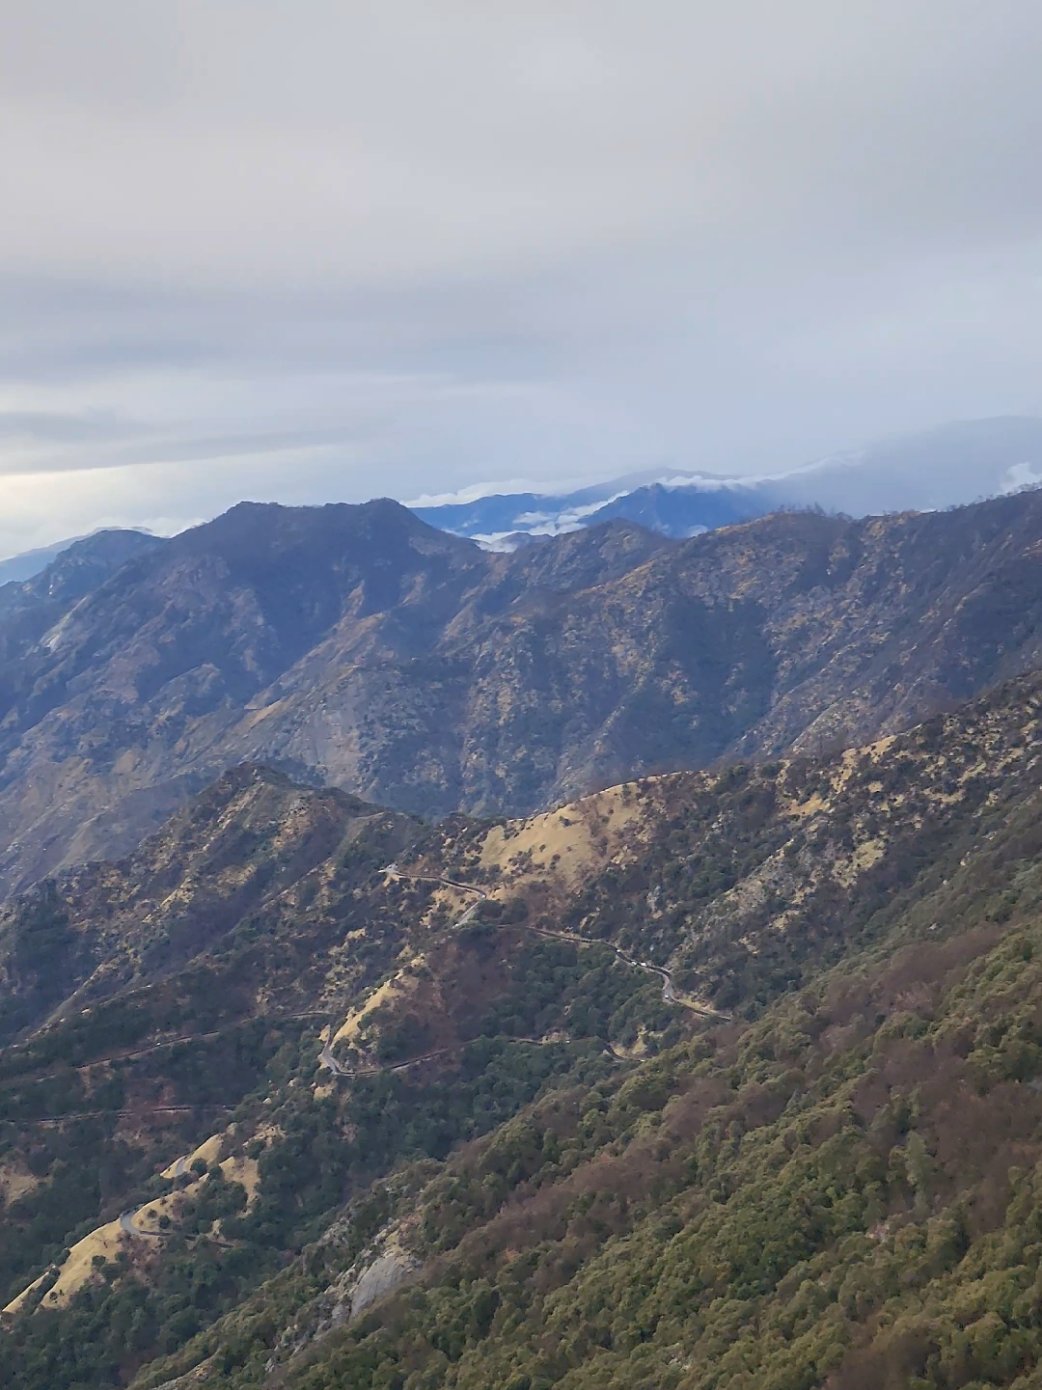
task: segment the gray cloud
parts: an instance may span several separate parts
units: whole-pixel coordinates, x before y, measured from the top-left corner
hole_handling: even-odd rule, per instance
[[[121,421],[110,413],[97,411],[78,414],[49,411],[9,411],[0,411],[0,441],[23,440],[36,444],[58,443],[67,444],[110,442],[136,432],[131,422]]]
[[[144,7],[136,0],[0,2],[0,159],[5,191],[0,248],[0,554],[113,519],[177,526],[246,495],[301,501],[443,491],[490,477],[525,477],[544,485],[648,466],[762,470],[951,417],[1042,411],[1042,191],[1035,173],[1042,126],[1042,12],[1020,0],[882,0],[704,3],[535,3],[520,7],[254,0]]]

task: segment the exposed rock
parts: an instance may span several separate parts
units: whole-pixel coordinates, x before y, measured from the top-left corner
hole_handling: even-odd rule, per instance
[[[409,1278],[418,1268],[417,1263],[400,1250],[384,1252],[365,1267],[346,1293],[343,1306],[349,1309],[349,1318],[356,1317],[369,1306],[397,1288]]]

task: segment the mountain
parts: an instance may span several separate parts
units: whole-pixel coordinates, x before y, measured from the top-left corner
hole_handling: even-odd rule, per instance
[[[74,538],[20,553],[0,561],[0,585],[14,582],[19,583],[26,581],[42,571],[65,549],[78,538]]]
[[[71,1016],[89,1014],[114,995],[152,990],[200,953],[214,950],[234,926],[260,912],[347,843],[354,858],[366,862],[363,850],[384,857],[408,840],[411,821],[338,792],[301,789],[273,770],[244,766],[228,772],[121,863],[96,863],[72,871],[62,879],[60,894],[50,880],[34,886],[26,898],[0,910],[2,991],[0,1041],[7,1044],[24,1031]],[[304,947],[304,926],[295,926],[298,950]],[[295,975],[289,993],[302,989],[304,975]],[[267,977],[264,987],[271,1003],[274,983]],[[147,1025],[154,1030],[158,1011],[152,1012]]]
[[[111,548],[114,554],[118,554],[120,545],[132,546],[135,542],[127,538],[144,537],[146,541],[155,540],[147,533],[110,527],[85,538],[73,538],[18,554],[0,562],[0,589],[9,584],[22,584],[38,575],[71,548],[102,538],[97,546],[92,547],[95,554],[100,554],[105,548]]]
[[[890,1390],[1031,1390],[1042,1373],[1042,650],[1042,493],[1030,490],[955,509],[860,518],[784,510],[677,540],[620,515],[497,553],[430,526],[394,501],[307,509],[247,504],[169,541],[118,531],[76,542],[33,578],[0,588],[0,1377],[11,1390],[552,1390]],[[672,490],[636,480],[645,522],[666,517]]]
[[[1040,662],[1038,566],[1042,548],[1042,494],[1025,493],[950,512],[853,521],[813,514],[780,514],[677,543],[619,521],[496,555],[428,527],[395,502],[297,509],[248,504],[167,542],[152,542],[81,597],[45,571],[0,627],[0,881],[8,892],[74,863],[126,853],[190,796],[234,763],[258,760],[420,816],[531,813],[637,773],[708,766],[721,759],[824,750],[892,733]]]
[[[131,559],[163,546],[163,541],[145,533],[127,530],[108,530],[66,545],[55,559],[29,579],[0,585],[0,660],[11,662],[23,656],[78,602]]]
[[[0,915],[0,1125],[0,1186],[5,1202],[0,1230],[0,1269],[5,1285],[34,1263],[60,1258],[62,1247],[121,1214],[130,1190],[153,1181],[156,1159],[187,1141],[192,1147],[258,1085],[281,1054],[284,1062],[317,1027],[325,989],[366,989],[392,959],[400,944],[382,902],[372,902],[374,870],[409,844],[423,827],[336,791],[299,788],[272,770],[244,767],[226,774],[123,862],[95,864],[35,887]]]
[[[610,520],[629,519],[677,540],[764,514],[777,506],[756,484],[696,474],[664,474],[652,470],[558,495],[534,493],[490,494],[467,501],[452,500],[410,505],[415,514],[434,527],[478,541],[489,550],[512,550],[529,537],[559,535]]]
[[[473,499],[410,503],[411,510],[425,522],[446,532],[478,541],[485,549],[508,552],[532,537],[555,536],[618,519],[631,520],[677,540],[764,514],[778,505],[756,484],[692,474],[663,474],[652,471],[557,495],[531,492],[483,495]]]
[[[883,441],[863,449],[832,456],[787,472],[732,478],[673,470],[654,470],[557,496],[533,493],[495,494],[466,501],[442,501],[414,507],[416,514],[433,526],[474,539],[491,548],[513,548],[527,536],[554,535],[619,518],[636,522],[671,538],[684,538],[781,509],[818,508],[855,517],[908,510],[937,510],[1015,491],[1042,481],[1042,419],[1001,417],[950,424],[923,434]]]
[[[829,755],[634,780],[525,820],[420,822],[252,765],[227,773],[125,861],[76,870],[8,904],[0,926],[1,995],[9,1041],[0,1060],[1,1261],[8,1286],[0,1374],[12,1390],[278,1385],[290,1390],[601,1387],[1029,1386],[1041,1360],[1039,1193],[1042,1189],[1042,1075],[1041,677],[1032,673],[899,735]]]

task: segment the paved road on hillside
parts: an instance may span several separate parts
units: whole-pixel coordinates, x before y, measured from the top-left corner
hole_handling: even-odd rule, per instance
[[[585,938],[573,933],[555,932],[523,923],[515,924],[540,936],[586,946],[597,944],[609,945],[618,959],[631,968],[638,969],[657,975],[663,982],[662,996],[664,1001],[687,1009],[703,1017],[723,1020],[729,1016],[698,1001],[676,993],[671,971],[648,961],[637,960],[612,943],[606,942],[601,943],[589,938]]]
[[[467,1044],[459,1043],[453,1045],[433,1050],[403,1062],[360,1068],[352,1070],[345,1068],[330,1053],[328,1060],[334,1063],[337,1075],[350,1078],[362,1077],[403,1071],[435,1058],[461,1052]],[[512,1037],[504,1035],[502,1040],[511,1044],[521,1044],[537,1046],[551,1046],[561,1044],[569,1044],[576,1041],[567,1035],[540,1038],[530,1037]],[[611,1051],[610,1047],[605,1050]]]
[[[146,1202],[133,1209],[123,1212],[119,1218],[120,1229],[130,1235],[146,1238],[161,1238],[161,1232],[146,1231],[139,1228],[136,1223],[136,1218],[150,1203]],[[172,1177],[177,1178],[185,1174],[189,1155],[178,1157],[173,1164]]]
[[[130,1235],[142,1238],[161,1239],[161,1233],[143,1230],[136,1225],[135,1217],[150,1204],[146,1203],[139,1207],[123,1212],[119,1218],[120,1230]]]
[[[600,943],[573,933],[556,932],[521,922],[510,924],[544,937],[585,946],[600,944],[610,945],[617,958],[628,967],[656,975],[662,980],[662,997],[664,1002],[687,1009],[701,1017],[723,1020],[729,1016],[701,1002],[677,993],[671,971],[648,961],[635,959],[613,943]],[[354,1077],[402,1070],[459,1048],[438,1049],[404,1063],[354,1070],[345,1068],[332,1053],[332,1046],[336,1036],[332,1035],[319,1053],[319,1065],[337,1076]],[[483,889],[443,877],[410,874],[398,869],[396,863],[391,863],[382,871],[390,878],[444,885],[461,891],[476,894],[478,899],[452,926],[459,927],[470,921],[488,895]],[[537,1044],[544,1040],[525,1038],[512,1041]],[[609,1043],[606,1049],[617,1057]]]
[[[319,1057],[319,1065],[329,1070],[337,1076],[348,1076],[350,1072],[343,1068],[331,1051],[333,1036],[323,1044]]]
[[[398,869],[394,862],[383,871],[388,877],[410,881],[437,884],[453,888],[459,891],[477,895],[477,901],[452,925],[456,928],[465,925],[471,920],[483,901],[489,896],[483,889],[439,876],[429,876],[409,874]]]
[[[388,878],[438,884],[476,895],[478,900],[453,925],[454,929],[464,925],[471,919],[483,900],[487,899],[487,893],[482,889],[439,876],[429,876],[409,874],[398,869],[396,863],[392,862],[382,871]],[[319,1065],[336,1075],[346,1077],[375,1074],[382,1071],[396,1071],[440,1054],[430,1053],[406,1063],[354,1071],[343,1067],[331,1051],[335,1036],[332,1032],[330,1039],[325,1042],[319,1056]]]
[[[628,966],[658,975],[663,981],[662,997],[664,1001],[687,1009],[703,1017],[723,1019],[728,1016],[707,1005],[676,992],[672,974],[668,969],[648,961],[637,960],[612,943],[604,943],[611,944],[617,958]],[[479,901],[453,925],[460,926],[471,918],[488,894],[482,889],[440,876],[425,876],[408,874],[398,869],[396,864],[392,863],[383,872],[391,877],[408,879],[412,881],[443,884],[465,892],[477,894]],[[581,945],[598,944],[592,940],[573,933],[556,932],[522,923],[511,924],[540,935]]]
[[[86,1111],[77,1111],[61,1116],[47,1116],[17,1121],[21,1125],[29,1126],[33,1125],[54,1126],[72,1123],[84,1119],[100,1118],[115,1119],[140,1119],[147,1115],[189,1115],[205,1112],[220,1114],[230,1113],[232,1107],[225,1105],[206,1105],[162,1106],[133,1109]]]

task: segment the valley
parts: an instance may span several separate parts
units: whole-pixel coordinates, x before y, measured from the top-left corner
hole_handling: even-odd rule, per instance
[[[1038,664],[1042,494],[1026,493],[948,512],[850,520],[810,513],[777,514],[682,542],[617,521],[499,555],[429,527],[393,502],[297,509],[243,504],[216,520],[101,569],[83,570],[74,548],[26,586],[8,586],[8,618],[0,602],[0,890],[9,893],[87,860],[120,858],[230,766],[255,760],[415,816],[528,816],[632,777],[711,766],[721,760],[821,753],[892,734]]]
[[[15,1389],[435,1390],[765,1387],[1029,1386],[1042,1357],[1042,1247],[1035,1195],[1042,1171],[1042,676],[1034,668],[1034,509],[1022,498],[935,518],[894,518],[862,528],[824,517],[777,517],[677,546],[612,528],[569,539],[524,564],[583,571],[555,622],[585,622],[592,650],[610,645],[592,620],[636,599],[652,648],[669,625],[648,596],[714,583],[729,616],[730,672],[740,669],[744,602],[774,642],[774,695],[725,756],[638,773],[509,815],[449,810],[435,819],[320,783],[313,769],[242,760],[194,791],[183,782],[173,813],[118,854],[67,865],[0,905],[0,1378]],[[494,638],[515,664],[554,606],[543,593]],[[709,691],[704,640],[695,665],[651,665],[686,712],[685,679]],[[355,591],[351,641],[370,641],[391,618]],[[807,724],[807,709],[856,677],[873,701],[832,704]],[[505,567],[518,562],[462,550],[452,564]],[[767,546],[771,569],[750,570],[750,546]],[[81,618],[123,570],[70,610]],[[811,537],[829,538],[808,576]],[[528,675],[532,711],[548,698]],[[514,708],[498,686],[501,729]],[[607,553],[617,574],[595,583]]]
[[[0,299],[0,1390],[1042,1390],[1042,200],[1042,7],[1021,3],[541,4],[0,2]]]

